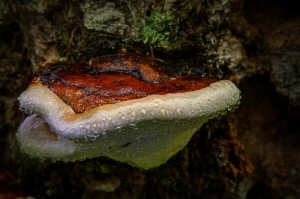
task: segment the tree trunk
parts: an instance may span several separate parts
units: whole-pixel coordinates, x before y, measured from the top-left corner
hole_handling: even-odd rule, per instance
[[[250,198],[300,198],[300,149],[299,145],[300,77],[300,19],[299,8],[293,1],[249,0],[180,1],[176,0],[153,1],[141,0],[114,0],[50,1],[44,0],[16,1],[2,0],[0,4],[0,126],[0,198],[11,198],[31,196],[35,198]],[[164,60],[172,70],[183,76],[191,73],[205,77],[231,80],[240,88],[242,97],[240,107],[232,113],[210,121],[198,131],[194,135],[187,146],[164,164],[156,168],[146,171],[103,157],[68,163],[34,159],[21,152],[15,135],[24,116],[18,107],[18,96],[29,84],[33,74],[43,62],[51,60],[62,61],[86,62],[93,57],[123,52],[124,50]]]

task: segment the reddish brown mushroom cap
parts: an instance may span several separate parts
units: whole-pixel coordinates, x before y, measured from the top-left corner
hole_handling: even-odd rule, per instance
[[[139,56],[133,56],[118,55],[108,57],[93,59],[90,63],[97,65],[97,69],[93,68],[86,64],[82,63],[72,63],[68,62],[60,63],[51,63],[40,69],[35,76],[33,83],[40,82],[45,85],[68,104],[77,113],[82,113],[91,110],[96,107],[106,104],[113,104],[118,102],[141,98],[151,95],[162,95],[170,93],[180,93],[197,90],[208,86],[217,80],[204,79],[194,76],[179,78],[174,78],[168,77],[165,69],[161,76],[162,67],[157,64],[153,58],[143,58]],[[143,79],[147,76],[147,82]]]
[[[106,156],[110,158],[146,169],[156,167],[164,163],[186,145],[194,133],[208,120],[235,108],[239,104],[240,96],[239,90],[232,82],[225,80],[216,82],[194,77],[189,77],[173,79],[169,77],[160,82],[152,81],[150,74],[148,81],[144,80],[144,72],[138,71],[123,72],[119,70],[115,71],[96,71],[86,64],[64,63],[54,63],[47,65],[38,72],[28,89],[23,92],[19,98],[21,109],[26,111],[32,115],[27,117],[21,125],[17,134],[22,150],[34,157],[49,158],[56,160],[73,161],[102,156]]]
[[[134,74],[139,77],[140,77],[145,81],[151,82],[155,83],[168,81],[170,78],[170,71],[163,67],[163,62],[160,60],[151,57],[141,56],[134,54],[129,53],[120,54],[110,55],[93,58],[89,61],[89,67],[98,73],[105,72],[120,72]]]

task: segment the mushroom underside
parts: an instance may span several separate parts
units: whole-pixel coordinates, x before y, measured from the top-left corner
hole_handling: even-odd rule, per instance
[[[124,126],[120,128],[108,131],[104,134],[99,134],[92,136],[72,139],[59,136],[54,132],[44,120],[36,115],[32,115],[27,118],[20,127],[18,138],[21,142],[21,149],[28,154],[34,157],[43,158],[50,158],[54,161],[62,160],[63,161],[73,161],[102,156],[105,156],[121,162],[126,162],[132,165],[145,169],[156,167],[164,163],[186,145],[195,131],[197,131],[205,121],[200,118],[169,120],[160,120],[154,119],[140,122]]]

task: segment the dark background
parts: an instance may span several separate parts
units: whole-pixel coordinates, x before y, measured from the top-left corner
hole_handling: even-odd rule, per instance
[[[300,116],[300,9],[296,1],[246,0],[203,0],[199,1],[193,0],[180,1],[176,0],[138,0],[134,1],[124,0],[99,1],[93,0],[72,1],[2,0],[0,4],[0,112],[0,199],[32,196],[38,198],[247,198],[300,198],[300,192]],[[20,151],[15,136],[18,127],[25,115],[19,111],[17,98],[29,84],[33,73],[45,60],[58,60],[85,61],[96,56],[121,52],[122,49],[148,56],[152,54],[157,58],[165,60],[172,69],[184,75],[190,72],[200,75],[232,80],[241,89],[242,99],[239,109],[223,117],[215,119],[204,126],[195,134],[187,146],[165,164],[148,171],[141,170],[103,157],[72,163],[41,161],[29,157]]]

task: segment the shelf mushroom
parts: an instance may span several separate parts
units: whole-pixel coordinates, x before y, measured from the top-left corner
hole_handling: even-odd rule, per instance
[[[102,156],[106,156],[117,161],[124,162],[145,169],[156,167],[164,163],[186,145],[194,133],[208,120],[223,114],[237,107],[240,100],[240,91],[233,83],[227,80],[218,81],[191,76],[171,78],[156,59],[129,54],[119,54],[91,60],[89,64],[68,62],[48,63],[37,72],[29,87],[19,96],[20,108],[30,115],[20,125],[17,135],[22,151],[34,157],[43,158],[51,158],[52,160],[73,161]]]

